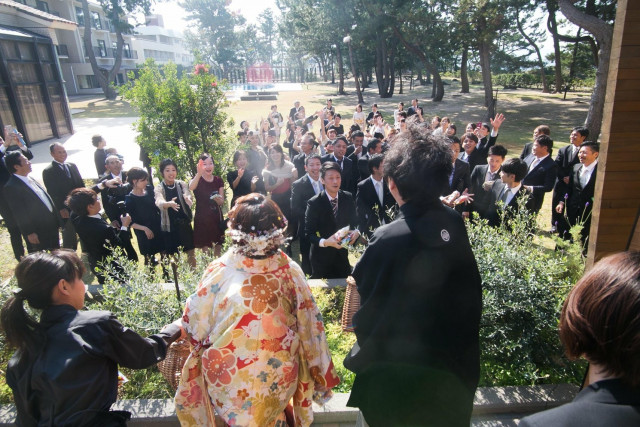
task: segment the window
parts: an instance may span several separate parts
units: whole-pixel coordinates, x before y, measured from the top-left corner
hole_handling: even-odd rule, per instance
[[[85,25],[84,20],[84,12],[82,8],[77,6],[75,7],[76,15],[76,21],[78,25],[83,26]]]
[[[76,78],[77,78],[78,86],[81,89],[89,89],[98,88],[100,87],[95,76],[91,75],[77,75]]]
[[[93,28],[97,30],[101,30],[102,28],[102,24],[98,12],[93,11],[95,12],[91,12],[91,23]]]
[[[105,57],[107,57],[107,53],[106,44],[104,40],[98,40],[99,50],[99,55],[104,58]]]
[[[49,13],[49,10],[48,3],[44,1],[38,0],[36,1],[36,5],[37,9],[45,12]]]
[[[127,58],[130,59],[132,58],[132,54],[130,46],[127,42],[123,46],[123,58]]]

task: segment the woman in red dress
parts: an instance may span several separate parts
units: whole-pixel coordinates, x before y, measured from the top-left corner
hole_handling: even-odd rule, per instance
[[[203,153],[200,157],[197,167],[197,173],[194,178],[190,181],[189,187],[195,196],[196,204],[194,220],[194,244],[196,248],[201,248],[207,252],[213,248],[215,257],[220,256],[221,246],[224,240],[224,231],[221,226],[221,222],[223,218],[222,207],[224,200],[224,184],[221,178],[213,175],[214,167],[214,163],[212,158],[208,153]]]

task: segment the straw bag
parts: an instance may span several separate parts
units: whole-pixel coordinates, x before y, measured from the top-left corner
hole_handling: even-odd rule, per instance
[[[346,332],[354,332],[353,321],[353,317],[360,307],[360,297],[355,280],[351,275],[347,279],[347,284],[341,321],[342,330]]]
[[[190,345],[187,339],[181,339],[171,344],[167,351],[165,359],[157,364],[159,371],[168,382],[174,390],[176,390],[180,380],[182,372],[182,369],[190,353]]]

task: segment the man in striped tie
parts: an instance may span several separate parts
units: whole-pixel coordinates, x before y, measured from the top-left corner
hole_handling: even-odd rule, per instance
[[[311,243],[310,260],[313,278],[346,278],[351,272],[347,249],[341,246],[340,238],[334,234],[343,227],[348,227],[350,231],[349,244],[354,244],[360,235],[357,229],[357,218],[355,204],[351,193],[341,190],[341,168],[337,163],[329,161],[324,163],[320,169],[321,181],[325,189],[308,201],[305,217],[305,234]]]

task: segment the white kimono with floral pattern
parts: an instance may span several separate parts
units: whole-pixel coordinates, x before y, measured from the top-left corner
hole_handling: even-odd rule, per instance
[[[230,426],[286,426],[284,411],[291,398],[297,426],[309,426],[313,420],[312,401],[314,397],[320,403],[331,395],[330,389],[339,383],[329,352],[321,316],[300,267],[281,251],[266,259],[249,259],[230,250],[210,264],[197,287],[197,292],[188,298],[183,317],[183,327],[190,337],[192,349],[183,369],[175,400],[177,414],[183,426],[214,426],[213,409]]]

